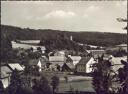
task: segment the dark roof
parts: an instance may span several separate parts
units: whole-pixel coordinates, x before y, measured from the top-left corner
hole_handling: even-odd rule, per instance
[[[62,67],[62,71],[68,70],[72,71],[71,70],[75,69],[75,65],[74,67],[73,63],[64,63]]]
[[[66,56],[66,62],[73,62],[73,61],[70,57]]]
[[[75,68],[74,64],[72,63],[64,63],[71,69]]]
[[[76,65],[83,64],[87,64],[88,62],[91,58],[92,57],[82,57],[78,64]]]

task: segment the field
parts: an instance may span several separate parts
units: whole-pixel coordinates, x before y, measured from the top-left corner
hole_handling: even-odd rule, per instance
[[[54,72],[43,72],[43,75],[49,79],[50,82],[50,78],[54,75],[58,76],[60,80],[60,83],[58,88],[58,92],[62,92],[71,90],[76,91],[76,90],[79,91],[94,91],[93,87],[92,89],[92,83],[91,85],[92,81],[92,77],[86,76],[82,76],[70,75],[66,73],[58,72],[52,73]],[[68,77],[68,81],[66,82],[65,78],[63,77],[67,76]]]
[[[60,92],[73,90],[74,91],[94,91],[94,89],[92,87],[91,81],[92,82],[91,80],[83,80],[81,81],[73,81],[66,83],[67,82],[62,82],[60,83],[58,91],[60,91]]]

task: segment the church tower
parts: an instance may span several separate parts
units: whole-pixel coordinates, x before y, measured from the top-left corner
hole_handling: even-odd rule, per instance
[[[73,38],[71,34],[70,39],[72,42],[73,40]]]

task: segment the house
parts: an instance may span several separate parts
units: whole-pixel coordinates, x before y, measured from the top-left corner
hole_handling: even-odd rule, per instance
[[[91,68],[92,64],[94,64],[96,62],[93,57],[82,57],[80,61],[78,61],[80,62],[76,64],[75,71],[79,73],[88,73],[92,72],[92,66]]]
[[[62,67],[62,71],[69,72],[73,72],[75,68],[74,64],[72,63],[64,63]]]
[[[80,59],[81,61],[81,56],[75,56],[67,55],[73,60],[73,64],[76,65],[78,62],[79,64]]]
[[[127,53],[127,44],[119,44],[121,45],[116,45],[116,48],[125,50]]]
[[[66,57],[64,56],[49,56],[49,62],[54,65],[58,64],[58,65],[62,66],[64,62],[65,64],[66,60]]]
[[[40,49],[42,53],[45,53],[46,49],[45,46],[43,46],[31,45],[31,48],[33,48],[33,52],[34,52],[38,51],[38,47]]]
[[[106,53],[105,50],[87,50],[88,54],[91,54],[89,55],[95,57],[93,58],[98,58],[98,56],[101,56]]]
[[[54,56],[65,56],[65,51],[63,50],[61,51],[56,51],[54,54]]]
[[[48,61],[47,57],[43,56],[38,59],[33,59],[29,60],[29,63],[28,64],[34,68],[34,67],[38,66],[39,67],[39,71],[43,71],[42,70],[47,68],[47,65],[49,65],[49,61]]]
[[[98,55],[100,55],[105,54],[105,50],[87,50],[87,52],[92,54],[93,56]]]
[[[64,56],[49,56],[49,61],[51,65],[50,64],[50,69],[52,69],[56,70],[57,68],[58,65],[59,67],[59,71],[63,70],[62,69],[63,64],[66,63],[66,57]]]
[[[92,48],[96,48],[94,49],[98,48],[98,46],[92,45],[87,45],[91,47]]]
[[[5,64],[1,66],[1,77],[0,78],[4,86],[4,88],[8,87],[8,86],[10,83],[10,78],[11,74],[15,69],[20,72],[24,71],[23,70],[23,68],[19,65],[21,64],[15,63],[8,63],[10,64]]]
[[[112,68],[115,72],[119,72],[118,71],[119,68],[123,68],[124,65],[120,62],[122,61],[120,60],[127,61],[127,57],[126,56],[124,57],[112,57],[110,60],[112,67]]]
[[[65,56],[67,52],[66,50],[61,50],[59,51],[54,51],[49,53],[49,56]]]
[[[106,51],[112,51],[110,52],[114,51],[113,52],[116,51],[122,50],[123,51],[127,52],[127,44],[122,44],[118,45],[110,47],[107,48]]]
[[[10,83],[10,78],[12,71],[8,66],[1,66],[1,77],[0,78],[3,84],[4,88],[8,87],[8,86]]]
[[[75,64],[74,66],[73,61],[71,58],[72,57],[66,56],[66,61],[63,65],[62,67],[62,71],[71,72],[73,72],[75,68]]]
[[[72,60],[71,56],[67,55],[62,55],[58,56],[49,56],[49,61],[51,64],[51,66],[58,66],[62,69],[58,69],[64,71],[65,71],[65,68],[68,67],[68,70],[72,70],[73,68],[70,66],[74,66],[72,67],[76,66],[73,64],[73,60]],[[76,59],[75,63],[78,62]],[[74,58],[75,58],[75,57],[74,56]],[[66,70],[67,72],[67,69]]]
[[[16,68],[16,70],[21,72],[22,71],[24,70],[22,66],[20,64],[16,63],[11,63],[6,65],[12,70],[15,70]]]

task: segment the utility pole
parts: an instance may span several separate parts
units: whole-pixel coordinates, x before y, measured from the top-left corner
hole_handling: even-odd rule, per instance
[[[123,29],[127,30],[127,63],[128,61],[128,20],[126,19],[121,18],[117,18],[118,21],[121,22],[126,22],[127,24],[127,26]],[[128,16],[128,9],[127,11],[127,18]]]

